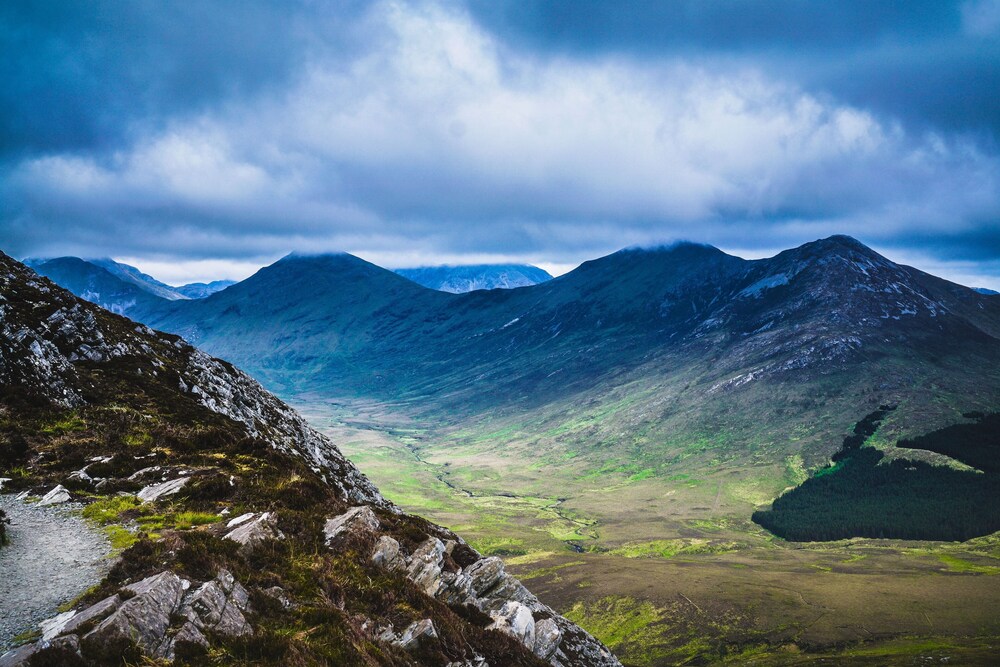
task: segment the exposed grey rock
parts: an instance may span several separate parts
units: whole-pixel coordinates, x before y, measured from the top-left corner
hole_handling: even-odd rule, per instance
[[[7,652],[0,656],[0,667],[22,667],[27,664],[29,660],[38,650],[35,644],[27,644]]]
[[[456,661],[448,663],[445,667],[490,667],[489,664],[483,656],[477,654],[472,658],[461,661]]]
[[[231,529],[254,518],[256,514],[252,512],[238,516],[232,519],[227,522],[227,528]]]
[[[450,605],[476,604],[477,600],[472,587],[472,579],[467,573],[463,572],[454,573],[450,572],[442,572],[441,577],[441,584],[437,593],[437,597],[443,602]]]
[[[429,641],[438,638],[438,635],[431,619],[424,619],[415,622],[408,626],[399,639],[394,642],[397,645],[408,651],[412,651],[424,645]]]
[[[244,615],[249,608],[249,596],[244,587],[236,581],[228,571],[222,569],[214,580],[204,583],[184,600],[180,613],[184,616],[200,630],[210,630],[228,636],[240,636],[250,634],[252,630]]]
[[[74,633],[86,623],[100,621],[119,607],[122,601],[121,596],[117,593],[76,613],[69,619],[57,634],[65,634]]]
[[[557,622],[552,618],[545,618],[535,623],[535,634],[533,650],[536,656],[544,660],[548,660],[557,650],[562,638],[562,632]]]
[[[285,610],[291,608],[295,605],[287,595],[285,590],[279,586],[273,586],[264,590],[261,592],[278,601]]]
[[[375,564],[390,570],[401,568],[405,564],[400,554],[400,545],[395,539],[389,536],[382,536],[374,548],[371,559]]]
[[[365,505],[351,508],[343,514],[327,520],[324,527],[325,540],[328,545],[337,537],[347,531],[365,530],[374,531],[380,527],[379,520],[369,506]]]
[[[77,633],[91,623],[100,622],[82,638],[82,649],[90,661],[96,656],[103,658],[133,641],[150,657],[173,661],[178,642],[188,642],[208,647],[207,633],[235,636],[244,636],[254,632],[244,614],[251,612],[248,592],[227,570],[221,570],[213,580],[203,583],[188,594],[189,582],[168,571],[162,572],[127,586],[123,589],[134,596],[124,600],[122,594],[115,594],[85,609],[61,614],[43,623],[43,638],[33,645],[3,659],[3,667],[22,664],[34,651],[57,647],[79,653],[81,646]],[[171,637],[170,627],[179,628]]]
[[[405,561],[407,577],[429,594],[449,605],[471,604],[490,615],[494,622],[490,627],[511,635],[538,656],[556,667],[583,665],[598,667],[620,667],[620,663],[609,650],[589,634],[542,603],[516,578],[505,572],[503,562],[497,557],[482,558],[458,572],[443,572],[443,557],[448,547],[441,540],[432,537],[427,540]],[[379,565],[391,561],[391,538],[382,537],[373,555],[379,554]],[[385,641],[397,640],[390,627],[382,633]],[[477,665],[468,661],[459,665]]]
[[[467,568],[467,573],[472,582],[472,588],[477,596],[483,595],[497,584],[501,577],[505,574],[503,561],[497,557],[489,557],[478,560]]]
[[[412,554],[407,573],[408,578],[429,595],[435,596],[439,590],[443,564],[444,544],[438,538],[430,537]]]
[[[83,638],[84,646],[100,653],[108,647],[118,646],[125,642],[134,641],[148,654],[156,656],[163,642],[173,614],[179,607],[183,593],[190,583],[171,572],[161,572],[125,588],[135,594]]]
[[[162,467],[158,465],[154,466],[143,468],[130,475],[127,479],[130,481],[136,481],[146,476],[151,475],[160,471]]]
[[[186,622],[181,628],[170,643],[165,656],[169,660],[173,660],[175,653],[177,644],[186,642],[196,644],[208,648],[209,642],[205,636],[193,622]]]
[[[39,624],[39,628],[42,633],[41,641],[46,642],[54,638],[59,635],[70,620],[76,615],[77,611],[67,611],[56,616],[45,620]]]
[[[86,472],[89,465],[81,469],[73,472],[68,476],[68,479],[73,480],[77,480],[82,481],[88,483],[92,483],[94,482],[93,478]]]
[[[136,495],[138,499],[144,502],[152,502],[164,496],[175,494],[189,481],[190,477],[181,477],[145,487]]]
[[[488,628],[499,630],[512,636],[528,648],[533,650],[535,641],[535,623],[531,609],[517,601],[507,601],[499,611],[490,615],[494,618],[494,623]]]
[[[244,521],[225,535],[225,538],[233,540],[243,545],[251,547],[262,541],[269,539],[283,539],[284,535],[276,527],[273,513],[264,512],[249,520]]]
[[[51,655],[61,656],[64,657],[66,653],[72,654],[81,655],[80,638],[76,635],[71,634],[58,637],[49,642],[45,641],[41,641],[36,645],[41,653],[51,651]],[[33,663],[37,664],[42,656],[40,655],[32,660]],[[53,664],[53,662],[48,660],[41,660],[43,664]]]
[[[41,506],[46,506],[68,502],[71,498],[69,491],[61,485],[57,485],[43,496],[38,505]]]

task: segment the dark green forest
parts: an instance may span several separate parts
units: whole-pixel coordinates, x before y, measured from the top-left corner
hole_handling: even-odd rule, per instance
[[[779,536],[792,541],[823,541],[857,537],[960,541],[1000,530],[1000,478],[996,453],[1000,452],[1000,415],[967,414],[973,423],[956,424],[913,439],[900,441],[898,446],[940,452],[983,471],[965,471],[908,460],[885,461],[882,452],[862,446],[891,408],[884,406],[860,421],[834,458],[834,463],[774,501],[771,510],[754,512],[753,521]]]

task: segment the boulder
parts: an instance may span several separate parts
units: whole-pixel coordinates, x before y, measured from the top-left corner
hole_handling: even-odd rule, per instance
[[[269,539],[283,539],[284,535],[276,528],[274,514],[270,512],[264,512],[248,520],[244,520],[235,528],[223,536],[246,546],[251,547],[262,541]]]
[[[261,592],[278,601],[281,605],[283,609],[289,609],[295,606],[291,599],[287,595],[285,590],[281,587],[276,585],[266,589],[263,589]]]
[[[175,494],[189,481],[190,477],[180,477],[175,479],[144,487],[137,495],[138,499],[144,502],[152,502],[164,496]]]
[[[32,656],[38,652],[38,647],[34,644],[27,644],[0,655],[0,667],[23,667],[27,665]]]
[[[485,594],[496,585],[505,574],[503,561],[497,557],[488,557],[477,561],[464,570],[472,580],[472,588],[477,597]]]
[[[215,579],[205,583],[185,598],[179,613],[199,630],[210,630],[219,634],[230,636],[241,636],[251,634],[252,630],[244,615],[249,608],[249,595],[243,586],[234,580],[233,576],[227,570],[221,570]]]
[[[68,502],[71,498],[69,491],[61,485],[57,485],[43,496],[38,505],[41,506],[46,506]]]
[[[254,518],[256,514],[252,512],[248,512],[232,519],[228,521],[226,525],[227,529],[233,528]],[[228,510],[229,509],[223,510],[224,512]]]
[[[82,657],[79,637],[71,634],[58,637],[49,642],[42,641],[37,644],[38,652],[30,659],[29,664],[34,665],[58,665],[62,667],[74,667],[78,665],[82,667],[86,664]]]
[[[475,604],[476,598],[472,586],[472,579],[467,573],[463,572],[454,573],[450,572],[443,572],[441,576],[441,583],[436,594],[437,598],[446,604],[451,605]]]
[[[412,623],[394,643],[405,650],[410,651],[416,650],[430,641],[439,637],[431,619],[424,619]]]
[[[178,644],[187,643],[199,645],[207,649],[210,646],[208,640],[195,624],[188,622],[185,623],[174,637],[167,651],[165,657],[169,660],[173,659]]]
[[[179,607],[184,591],[190,584],[173,573],[166,571],[125,587],[135,595],[121,604],[119,608],[83,637],[83,644],[88,653],[92,652],[98,655],[105,655],[133,642],[150,655],[157,655],[162,645],[173,614]]]
[[[407,571],[407,577],[430,596],[434,597],[438,591],[441,584],[441,579],[445,546],[439,539],[431,537],[426,540],[412,555]]]
[[[122,600],[120,595],[114,594],[77,613],[67,620],[61,629],[58,634],[65,634],[74,633],[87,623],[100,621],[120,606]]]
[[[558,648],[562,638],[562,632],[555,620],[551,618],[546,618],[535,623],[535,634],[533,651],[537,657],[543,660],[547,660],[555,653]]]
[[[371,558],[372,562],[381,567],[392,570],[402,567],[404,563],[400,553],[400,545],[395,539],[389,536],[382,536],[377,543],[373,551]]]
[[[327,520],[324,527],[324,535],[327,546],[337,537],[348,531],[364,530],[375,531],[380,527],[380,523],[375,514],[369,506],[360,506],[352,508],[343,514]]]
[[[41,641],[48,642],[57,636],[62,633],[63,629],[66,625],[77,613],[76,611],[67,611],[56,616],[45,620],[39,623],[39,628],[42,633]]]
[[[530,649],[534,649],[535,637],[535,624],[531,609],[519,602],[511,600],[505,603],[498,612],[493,612],[494,623],[487,629],[495,629],[509,634]]]

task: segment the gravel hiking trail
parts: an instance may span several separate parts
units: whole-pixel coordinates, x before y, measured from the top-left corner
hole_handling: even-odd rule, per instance
[[[79,513],[80,505],[70,503],[44,507],[17,500],[11,495],[0,496],[0,508],[6,512],[11,521],[8,531],[9,545],[0,548],[0,654],[12,647],[14,637],[26,631],[36,629],[39,622],[56,614],[60,605],[76,597],[100,581],[112,565],[110,545],[102,533],[86,523]]]

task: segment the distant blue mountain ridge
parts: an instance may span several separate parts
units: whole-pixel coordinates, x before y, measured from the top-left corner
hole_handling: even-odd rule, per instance
[[[437,266],[395,269],[396,273],[427,288],[452,293],[463,293],[479,290],[504,289],[523,287],[539,284],[553,279],[549,273],[535,266],[518,264],[500,264],[492,265]]]

